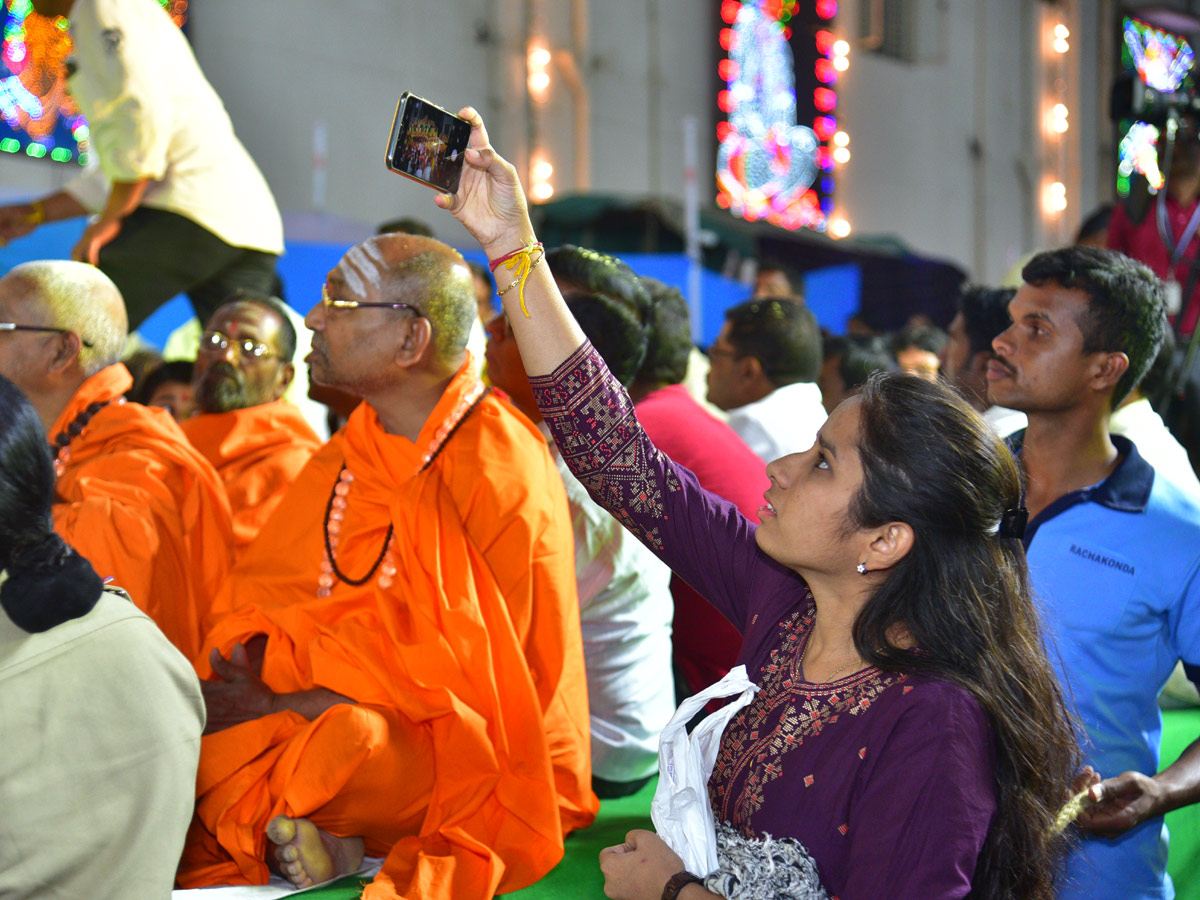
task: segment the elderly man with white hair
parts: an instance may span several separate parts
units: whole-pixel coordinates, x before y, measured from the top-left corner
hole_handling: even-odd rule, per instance
[[[123,395],[133,381],[119,358],[127,332],[125,307],[120,292],[108,277],[90,265],[67,261],[38,261],[17,266],[0,280],[0,372],[24,392],[41,419],[54,452],[57,480],[54,519],[58,533],[92,563],[101,577],[112,576],[189,659],[197,654],[209,602],[232,562],[231,510],[222,484],[214,469],[189,443],[167,411],[125,402]]]

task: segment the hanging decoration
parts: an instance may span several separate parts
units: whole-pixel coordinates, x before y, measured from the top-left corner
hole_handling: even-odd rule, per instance
[[[1124,132],[1119,144],[1117,187],[1119,196],[1127,198],[1131,189],[1131,179],[1136,174],[1145,177],[1151,194],[1156,194],[1166,181],[1159,162],[1159,139],[1162,135],[1161,125],[1182,106],[1188,105],[1189,95],[1194,93],[1190,73],[1196,55],[1184,37],[1158,29],[1136,18],[1126,17],[1122,27],[1122,63],[1127,72],[1145,88],[1144,108],[1139,111],[1130,108],[1131,116],[1118,125]],[[1132,117],[1137,115],[1156,120],[1152,122]]]
[[[0,128],[0,154],[15,154],[23,151],[26,156],[85,166],[89,163],[89,127],[68,91],[66,69],[72,46],[67,18],[34,15],[31,0],[0,0]],[[187,22],[188,0],[158,0],[177,26],[184,28]]]
[[[804,227],[825,232],[832,207],[833,173],[836,163],[831,142],[838,130],[836,81],[847,66],[848,45],[821,27],[812,29],[816,60],[814,74],[817,86],[805,99],[802,114],[796,86],[796,66],[790,42],[802,4],[797,0],[725,0],[720,9],[725,26],[720,33],[721,46],[728,54],[717,67],[725,88],[718,95],[718,107],[728,116],[716,129],[720,144],[717,157],[718,205],[750,221],[762,220],[792,230]],[[832,18],[838,9],[835,0],[819,0],[809,10],[808,18],[818,22]],[[839,156],[848,159],[849,151],[841,143]],[[812,119],[813,127],[800,123],[801,117]]]

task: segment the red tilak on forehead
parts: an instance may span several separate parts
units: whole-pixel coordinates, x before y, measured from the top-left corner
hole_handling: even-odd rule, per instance
[[[256,329],[263,323],[254,318],[250,319],[245,319],[236,314],[220,316],[216,328],[228,332],[231,336],[239,329],[248,327],[251,331],[251,337],[258,337]],[[257,308],[251,307],[251,311],[257,311]]]

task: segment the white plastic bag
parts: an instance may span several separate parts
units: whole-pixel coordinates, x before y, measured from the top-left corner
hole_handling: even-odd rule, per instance
[[[651,817],[657,833],[683,860],[687,871],[703,878],[719,868],[715,828],[707,787],[719,747],[721,735],[731,718],[751,701],[758,687],[748,680],[745,665],[738,665],[720,681],[685,700],[661,733],[659,752],[659,780],[651,808]],[[739,697],[701,721],[689,736],[685,726],[709,700],[739,693]]]

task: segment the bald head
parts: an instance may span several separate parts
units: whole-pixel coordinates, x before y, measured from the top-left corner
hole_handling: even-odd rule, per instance
[[[343,257],[340,267],[352,292],[365,296],[365,284],[369,283],[379,291],[382,297],[413,305],[429,320],[432,331],[431,343],[434,354],[439,361],[456,365],[462,358],[476,314],[473,277],[464,259],[456,250],[433,238],[403,234],[386,234],[371,238],[355,246]],[[362,286],[353,282],[358,278]]]
[[[14,267],[0,282],[6,296],[17,305],[28,324],[37,324],[76,333],[84,344],[80,349],[79,364],[85,378],[119,361],[126,342],[128,325],[124,301],[116,285],[95,266],[67,260],[45,260],[25,263]]]

